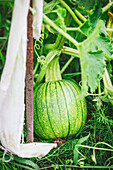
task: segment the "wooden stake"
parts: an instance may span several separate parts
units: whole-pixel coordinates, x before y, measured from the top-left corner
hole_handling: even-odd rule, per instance
[[[31,11],[29,10],[28,14],[27,23],[27,54],[26,71],[26,118],[27,134],[27,142],[33,142],[33,30],[32,26],[33,18]],[[32,0],[31,0],[30,5],[32,8]]]

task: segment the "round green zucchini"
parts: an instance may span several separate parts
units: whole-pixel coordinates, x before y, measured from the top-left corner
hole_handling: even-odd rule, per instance
[[[40,137],[44,139],[49,139],[60,138],[68,136],[75,135],[82,128],[85,123],[87,115],[87,110],[85,98],[81,99],[79,98],[80,94],[80,89],[75,83],[70,80],[58,80],[60,81],[42,83],[35,89],[34,96],[34,125],[35,133]]]

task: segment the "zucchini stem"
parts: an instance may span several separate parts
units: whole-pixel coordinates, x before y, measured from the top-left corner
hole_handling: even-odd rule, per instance
[[[44,77],[46,73],[47,67],[48,69],[48,66],[53,59],[58,55],[60,54],[60,51],[56,50],[52,50],[54,51],[50,51],[46,57],[44,65],[42,67],[38,77],[36,81],[36,84],[34,84],[34,88],[39,84],[40,84]]]
[[[102,13],[106,12],[113,4],[113,2],[109,2],[106,6],[102,8]]]
[[[63,73],[72,61],[72,60],[76,57],[72,56],[70,58],[66,63],[61,70],[61,75]]]
[[[105,72],[103,76],[103,80],[104,84],[105,93],[108,97],[109,101],[113,104],[113,86],[110,79],[107,69],[105,67]]]
[[[65,32],[59,27],[51,20],[44,14],[43,13],[43,18],[45,22],[51,26],[58,32],[71,42],[77,47],[78,47],[79,43],[67,33]]]
[[[60,71],[59,58],[59,56],[56,56],[49,64],[47,68],[45,78],[45,82],[54,82],[59,80],[63,80],[62,79]]]
[[[75,49],[69,47],[63,46],[62,51],[62,53],[75,56],[76,57],[80,58],[79,55],[79,51]]]
[[[77,16],[84,22],[86,22],[88,20],[76,9],[74,10]]]
[[[75,14],[72,10],[63,0],[59,0],[59,1],[68,11],[76,22],[80,27],[82,25],[81,21],[77,18]]]

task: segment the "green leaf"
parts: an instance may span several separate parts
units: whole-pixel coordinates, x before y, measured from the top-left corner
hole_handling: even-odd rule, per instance
[[[95,52],[89,52],[87,56],[88,58],[87,57],[88,61],[88,71],[87,75],[88,79],[88,84],[91,89],[91,92],[94,92],[98,85],[98,82],[104,73],[105,62],[104,59],[104,55],[102,51],[99,51]]]
[[[15,157],[15,161],[19,162],[19,164],[20,162],[22,167],[22,164],[26,165],[26,168],[30,168],[31,167],[35,170],[40,170],[39,166],[35,163],[32,161],[31,160],[18,157]],[[23,166],[23,168],[24,168],[24,167]]]
[[[109,58],[111,56],[112,52],[112,47],[110,42],[109,37],[106,36],[106,37],[101,36],[103,28],[103,22],[100,20],[98,20],[95,27],[86,40],[83,41],[79,46],[80,60],[81,64],[82,78],[82,94],[84,97],[87,93],[88,89],[89,86],[92,93],[93,92],[96,90],[96,89],[98,85],[98,82],[104,73],[105,61],[105,57]],[[105,34],[105,31],[104,32]]]
[[[112,50],[112,48],[109,38],[104,37],[100,36],[95,39],[95,43],[94,43],[96,47],[100,50],[102,50],[106,58],[109,58],[107,59],[111,58]]]
[[[44,1],[44,5],[43,10],[45,14],[50,13],[56,6],[57,5],[60,3],[56,0],[52,0],[52,1],[48,3]]]
[[[91,1],[87,0],[83,1],[84,0],[70,0],[74,5],[76,3],[79,7],[83,7],[87,10],[91,10],[93,7],[95,3],[95,0],[89,0]]]
[[[99,3],[95,5],[93,10],[89,16],[87,20],[81,27],[81,29],[82,33],[86,35],[87,36],[88,36],[92,33],[96,26],[97,22],[100,17],[102,12],[101,5],[100,3]]]
[[[77,165],[78,161],[78,152],[77,151],[78,147],[74,148],[73,152],[74,156],[73,160],[74,160],[75,165]],[[82,138],[77,141],[75,146],[79,144],[81,144],[87,140],[89,138],[90,134]],[[77,140],[77,139],[76,138],[76,140]]]
[[[78,6],[80,8],[84,8],[84,10],[89,10],[93,9],[94,6],[96,2],[99,2],[96,0],[69,0],[72,4]],[[103,6],[104,6],[108,4],[108,0],[99,0],[100,4],[101,2]]]
[[[66,9],[58,5],[57,5],[55,9],[51,11],[48,15],[49,18],[54,21],[54,23],[64,30],[65,31],[66,31],[66,27],[64,19],[65,19],[66,15]]]
[[[77,143],[77,144],[81,144],[87,140],[89,138],[90,134],[88,134],[88,135],[84,137],[79,139]]]

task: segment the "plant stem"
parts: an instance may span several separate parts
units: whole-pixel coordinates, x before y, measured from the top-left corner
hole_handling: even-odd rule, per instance
[[[51,20],[45,15],[43,13],[43,18],[45,22],[51,26],[58,32],[70,41],[77,47],[78,47],[79,43],[73,38],[68,34],[66,33],[60,28]]]
[[[44,77],[49,63],[53,60],[56,55],[59,55],[60,52],[57,50],[52,50],[54,51],[50,51],[46,57],[45,62],[45,63],[42,67],[38,77],[35,85],[34,86],[35,89],[36,85],[39,85],[37,84],[41,83],[42,79],[43,81],[43,77]]]
[[[94,147],[90,146],[82,145],[77,144],[76,146],[75,144],[75,149],[78,151],[77,147],[81,147],[91,149],[100,150],[109,151],[113,152],[113,149],[105,148]]]
[[[74,49],[69,47],[63,46],[62,51],[62,53],[70,55],[72,55],[79,58],[79,54],[78,50]]]
[[[113,88],[112,83],[109,76],[107,69],[105,67],[105,72],[103,76],[103,80],[105,89],[105,93],[111,95],[112,97],[113,93]]]
[[[39,62],[37,62],[33,71],[33,75],[35,75],[39,65]]]
[[[46,71],[45,78],[45,82],[52,82],[52,81],[54,82],[60,80],[62,80],[60,69],[59,60],[59,55],[56,55],[58,56],[54,58],[49,64]],[[60,34],[57,36],[57,37],[56,41],[54,45],[54,48],[60,50],[62,49],[64,43],[65,37]],[[70,12],[69,14],[68,12],[65,18],[65,23],[67,27],[69,20],[70,16]],[[65,71],[65,68],[64,69]]]
[[[66,69],[72,61],[74,58],[74,56],[71,56],[70,58],[63,67],[60,72],[62,74]]]
[[[106,85],[108,86],[112,86],[112,84],[108,73],[107,68],[105,68],[105,72],[103,76],[104,81],[106,81]]]
[[[113,94],[113,86],[108,73],[107,69],[105,67],[105,72],[103,76],[104,87],[105,93],[106,95],[107,93],[108,98],[112,105],[113,103],[113,96],[112,98]]]
[[[109,2],[106,6],[102,8],[102,13],[106,12],[113,4],[113,2]]]
[[[69,47],[63,46],[62,53],[66,54],[71,55],[71,57],[63,67],[61,71],[61,75],[62,74],[71,62],[75,57],[78,57],[79,59],[79,54],[78,50],[74,49]]]
[[[113,28],[106,28],[106,31],[111,32],[113,32]]]
[[[26,117],[27,133],[27,141],[29,142],[33,142],[33,30],[32,25],[33,19],[31,11],[29,10],[28,14],[27,23],[27,36],[28,40],[27,45],[27,54],[26,71]],[[31,0],[30,5],[32,5],[32,0]]]
[[[83,166],[69,165],[62,165],[58,164],[58,166],[61,170],[61,168],[69,169],[73,169],[71,168],[76,169],[74,168],[81,169],[104,169],[102,170],[109,169],[113,169],[113,166]],[[50,169],[54,168],[51,166],[46,167],[40,168],[41,170],[46,169],[52,168]]]
[[[75,14],[72,10],[63,0],[59,0],[59,1],[68,11],[72,16],[74,20],[75,20],[77,24],[81,26],[82,25],[81,21],[77,18]]]
[[[80,31],[81,33],[81,31],[79,27],[75,28],[77,27],[67,27],[66,30],[69,31]]]
[[[74,10],[77,16],[84,22],[86,22],[88,20],[76,9]]]
[[[6,40],[8,38],[6,37],[0,37],[0,40]]]
[[[60,35],[59,34],[56,40],[55,46],[53,46],[57,49],[61,49],[62,46],[64,42],[64,37],[63,37]]]
[[[45,82],[54,82],[59,80],[63,80],[62,79],[60,71],[59,58],[59,56],[56,57],[51,61],[47,67],[45,78]]]
[[[59,49],[59,51],[62,47],[64,43],[65,38],[60,34],[59,33],[54,44],[50,44],[46,45],[45,49],[48,50]],[[67,13],[66,17],[65,18],[65,25],[67,26],[69,22],[70,17],[70,13]]]
[[[3,67],[5,63],[5,59],[0,49],[0,56],[2,61]]]

